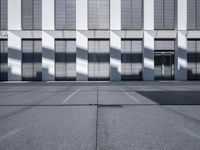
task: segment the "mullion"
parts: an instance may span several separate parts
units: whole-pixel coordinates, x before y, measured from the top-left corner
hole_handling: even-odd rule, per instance
[[[99,0],[96,0],[98,1],[98,7],[97,16],[97,20],[98,24],[97,29],[100,29],[99,18],[100,11],[99,13],[100,9],[99,2]]]
[[[162,7],[163,11],[162,14],[163,12],[162,16],[163,20],[162,18],[162,29],[165,29],[165,16],[164,18],[165,14],[165,0],[162,0],[162,5],[163,9]]]
[[[34,20],[34,0],[32,0],[32,8],[33,6],[32,11],[32,29],[34,29],[34,23],[35,25]]]
[[[63,79],[67,80],[67,40],[64,40],[65,54],[65,78]],[[66,24],[65,23],[65,25],[66,25]]]
[[[131,29],[133,29],[133,25],[132,21],[133,21],[132,9],[133,9],[132,5],[133,1],[131,0]]]
[[[34,54],[34,40],[32,40],[32,73],[33,71],[32,78],[33,82],[35,80],[34,75],[35,68],[34,67],[34,57],[35,59]]]
[[[2,75],[1,71],[2,65],[2,57],[1,59],[2,55],[2,51],[1,44],[1,39],[0,41],[0,82],[2,79]],[[2,0],[0,0],[0,1],[1,1]]]
[[[133,40],[130,40],[131,44],[131,63],[130,61],[131,65],[131,75],[130,79],[133,80]]]
[[[100,73],[99,68],[100,68],[99,65],[99,49],[100,41],[97,41],[97,47],[96,51],[97,65],[98,68],[97,73],[97,78],[99,78],[99,71]]]
[[[67,0],[65,0],[65,5],[64,3],[65,7],[65,16],[64,21],[65,19],[65,24],[64,29],[68,29],[67,28],[66,24],[67,26],[67,21],[66,23],[67,19],[66,20],[67,16],[67,13],[66,15],[67,9],[66,11],[67,7],[66,8],[67,4]],[[65,43],[65,47],[66,49],[66,45]]]
[[[197,70],[198,72],[197,62],[198,64],[198,58],[197,54],[198,52],[197,47],[197,43],[198,43],[196,39],[195,43],[195,47],[196,51],[195,49],[196,53],[196,61],[195,59],[196,63],[196,76],[195,74],[196,78],[195,76],[196,80],[198,76]]]
[[[197,22],[197,8],[198,10],[197,4],[197,0],[195,0],[195,29],[199,28],[198,27]]]
[[[2,28],[1,21],[1,17],[2,13],[1,12],[1,8],[0,10],[0,30]],[[0,1],[0,9],[1,7],[1,0]]]

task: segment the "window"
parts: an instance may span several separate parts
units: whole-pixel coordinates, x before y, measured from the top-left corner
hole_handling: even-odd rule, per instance
[[[76,41],[72,39],[73,40],[65,39],[57,39],[55,42],[55,77],[56,75],[55,79],[58,80],[64,81],[65,80],[76,80]]]
[[[89,29],[101,30],[105,29],[109,29],[109,7],[110,3],[109,0],[88,0],[88,13]]]
[[[8,58],[7,60],[8,55],[8,51],[7,40],[0,40],[0,81],[6,81],[7,79],[7,62]]]
[[[62,30],[67,29],[75,29],[76,27],[76,0],[55,0],[55,25],[56,29]]]
[[[0,0],[0,30],[7,30],[7,10],[8,6],[6,5],[8,4],[7,1],[9,0]]]
[[[143,23],[143,0],[121,0],[121,23],[122,29],[142,29]]]
[[[41,65],[42,59],[42,45],[41,40],[35,40],[37,39],[31,40],[33,39],[29,40],[30,39],[26,40],[22,40],[22,79],[25,81],[38,81],[42,80],[42,63]]]
[[[188,29],[192,29],[193,30],[198,29],[199,31],[200,27],[200,1],[198,0],[188,0],[187,3],[187,7],[188,11],[187,12],[188,18],[187,23]]]
[[[41,0],[22,0],[22,29],[27,30],[37,29],[41,29],[41,21],[42,23],[41,16]]]
[[[99,39],[90,39],[88,42],[88,80],[109,80],[110,76],[110,55],[109,40],[103,39],[97,40]]]
[[[172,30],[170,29],[175,29],[175,20],[176,8],[175,10],[176,6],[176,0],[154,0],[154,19],[155,29],[165,30],[167,29]]]
[[[122,40],[122,45],[121,61],[122,67],[121,65],[122,74],[121,79],[124,80],[142,80],[142,58],[143,44],[142,40],[129,40],[126,39]]]
[[[187,42],[188,48],[187,58],[188,64],[188,80],[200,80],[200,40],[188,40],[188,44]]]

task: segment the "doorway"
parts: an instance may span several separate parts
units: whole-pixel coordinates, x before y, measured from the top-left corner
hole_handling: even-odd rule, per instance
[[[172,51],[158,51],[154,53],[154,70],[155,80],[174,80],[174,52]]]

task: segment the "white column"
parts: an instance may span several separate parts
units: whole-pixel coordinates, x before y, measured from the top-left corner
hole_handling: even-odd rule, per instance
[[[77,77],[77,81],[87,81],[88,79],[88,38],[84,35],[77,31],[76,34],[76,48],[77,46],[76,53],[76,69]]]
[[[21,0],[8,0],[8,30],[21,30]]]
[[[111,30],[110,41],[110,68],[111,66],[110,73],[110,80],[121,80],[121,37],[117,35],[117,34],[112,31]]]
[[[154,0],[144,0],[144,30],[154,30]]]
[[[187,41],[186,32],[184,31],[178,31],[177,41],[178,43],[178,48],[175,52],[175,80],[187,80]]]
[[[45,30],[54,30],[55,28],[55,23],[54,19],[55,13],[54,0],[42,0],[42,29]]]
[[[8,32],[8,81],[20,81],[21,79],[21,70],[22,66],[21,62],[22,58],[21,51],[21,38],[13,33],[9,31]]]
[[[178,0],[178,30],[187,30],[187,0]]]
[[[110,0],[110,30],[121,30],[121,0]]]
[[[53,37],[46,32],[44,31],[42,31],[42,80],[45,81],[54,81],[55,79],[55,56],[54,49],[55,45],[54,42],[54,40],[55,42],[54,37]]]
[[[76,0],[76,29],[79,30],[87,30],[88,28],[88,0]]]
[[[144,31],[144,45],[143,60],[143,80],[154,80],[154,37],[148,33],[149,32]]]

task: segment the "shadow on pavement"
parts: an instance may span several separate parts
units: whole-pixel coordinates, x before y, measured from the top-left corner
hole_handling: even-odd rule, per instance
[[[160,105],[200,105],[200,92],[198,91],[137,91],[137,93]]]

